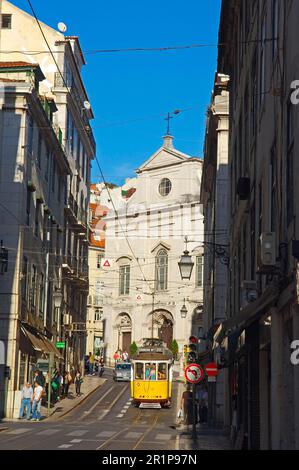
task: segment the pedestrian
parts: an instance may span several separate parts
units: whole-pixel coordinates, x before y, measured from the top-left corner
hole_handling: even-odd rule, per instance
[[[33,381],[33,385],[36,381],[40,386],[44,387],[45,383],[45,379],[42,373],[38,370],[37,369],[34,373]]]
[[[75,383],[76,395],[77,397],[81,395],[81,386],[83,382],[83,379],[81,373],[79,369],[77,369],[75,376]]]
[[[199,419],[200,423],[207,423],[208,419],[208,393],[205,387],[203,387],[199,390],[198,394],[199,414]]]
[[[122,355],[123,361],[125,362],[129,361],[128,360],[129,355],[128,355],[127,351],[124,351]]]
[[[183,411],[184,420],[184,424],[188,425],[193,423],[193,408],[192,393],[190,384],[187,384],[186,389],[183,393],[182,395],[181,404],[181,408]]]
[[[33,391],[33,389],[30,383],[31,382],[26,381],[22,389],[21,400],[21,405],[19,415],[19,419],[23,418],[24,410],[26,407],[26,419],[30,421],[31,409],[31,402]]]
[[[104,361],[103,357],[101,357],[99,363],[98,376],[101,377],[102,377],[102,376],[104,372]]]
[[[34,389],[32,395],[31,404],[32,402],[32,417],[31,421],[40,421],[41,417],[41,404],[43,392],[43,388],[36,380]]]
[[[114,353],[113,359],[114,357],[115,363],[115,365],[118,361],[119,357],[119,355],[117,351]]]
[[[68,397],[69,387],[72,381],[72,377],[70,373],[67,371],[65,371],[64,378],[64,383],[63,394],[66,399],[67,395]]]
[[[90,351],[89,353],[89,375],[93,375],[94,371],[94,356]]]

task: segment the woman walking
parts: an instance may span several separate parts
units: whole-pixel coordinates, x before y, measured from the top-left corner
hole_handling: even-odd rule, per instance
[[[81,395],[80,388],[81,390],[81,385],[83,381],[81,373],[79,369],[77,369],[75,376],[75,381],[76,395],[77,397]]]

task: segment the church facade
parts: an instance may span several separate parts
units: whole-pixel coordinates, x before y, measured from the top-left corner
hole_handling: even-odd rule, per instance
[[[106,360],[111,361],[116,350],[128,351],[133,341],[137,343],[144,337],[161,338],[169,347],[174,339],[178,342],[180,353],[191,334],[197,335],[202,326],[203,272],[203,221],[200,204],[200,185],[202,170],[202,160],[190,157],[174,148],[172,136],[166,135],[163,144],[149,159],[136,170],[136,178],[128,179],[122,188],[103,188],[101,195],[101,203],[110,209],[104,219],[106,224],[105,239],[105,255],[99,271],[99,277],[104,285],[103,298],[103,319],[105,352]],[[181,281],[178,263],[186,247],[191,254],[194,266],[190,281]],[[187,311],[186,318],[180,311],[185,304]]]

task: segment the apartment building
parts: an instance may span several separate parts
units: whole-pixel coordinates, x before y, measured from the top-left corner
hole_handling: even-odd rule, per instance
[[[232,432],[236,446],[253,449],[299,449],[299,368],[291,363],[291,342],[298,338],[298,283],[297,279],[298,259],[298,200],[295,189],[298,185],[298,162],[295,157],[299,145],[298,130],[299,108],[293,103],[291,83],[299,77],[297,54],[299,4],[295,1],[272,0],[243,2],[236,0],[223,0],[219,37],[218,72],[229,75],[230,81],[229,197],[230,243],[229,258],[229,284],[227,314],[228,320],[222,323],[214,337],[217,344],[226,346],[227,362],[231,400]]]
[[[95,143],[90,124],[93,114],[80,73],[85,63],[78,38],[73,36],[68,37],[41,23],[42,28],[57,62],[56,66],[34,18],[8,2],[2,1],[2,13],[5,17],[1,31],[1,108],[1,215],[0,230],[4,245],[8,248],[10,271],[2,276],[0,289],[2,318],[1,336],[7,345],[6,366],[3,371],[1,384],[7,416],[11,416],[17,405],[17,392],[24,378],[28,378],[39,359],[48,357],[51,348],[57,340],[65,342],[65,349],[58,351],[54,348],[56,362],[62,369],[82,365],[86,342],[86,324],[88,285],[88,220],[90,165],[95,153]],[[31,52],[37,49],[45,54],[32,57]],[[26,338],[21,344],[21,330]],[[37,339],[47,343],[37,343]],[[5,53],[8,49],[15,52]]]
[[[204,218],[204,247],[203,310],[204,334],[213,347],[213,335],[218,325],[226,319],[229,253],[228,240],[229,221],[228,216],[228,151],[229,129],[229,77],[216,72],[213,92],[210,105],[208,109],[206,131],[200,201],[201,201]],[[214,350],[212,359],[218,363],[220,372],[215,383],[209,383],[209,418],[210,424],[226,427],[230,425],[229,414],[228,384],[227,369],[222,368],[222,357],[220,348]]]

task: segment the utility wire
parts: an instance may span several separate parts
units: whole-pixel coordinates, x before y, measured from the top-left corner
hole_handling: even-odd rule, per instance
[[[100,54],[115,53],[138,52],[165,52],[175,50],[181,50],[203,48],[210,48],[208,47],[216,48],[231,47],[231,43],[197,43],[199,44],[179,45],[170,46],[154,47],[139,47],[125,48],[103,49],[89,49],[81,51],[85,54],[90,55]],[[52,50],[47,51],[35,50],[30,51],[16,50],[1,50],[0,53],[7,54],[18,53],[26,55],[31,54],[31,55],[52,54]],[[243,41],[239,41],[235,44],[252,44],[272,42],[277,41],[278,37],[273,37],[271,38],[262,39]],[[36,15],[32,6],[30,0],[28,0],[31,9],[35,19],[37,19]],[[55,51],[55,53],[64,53],[64,51]]]

